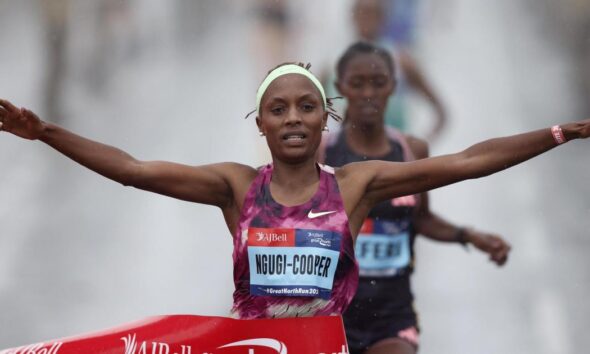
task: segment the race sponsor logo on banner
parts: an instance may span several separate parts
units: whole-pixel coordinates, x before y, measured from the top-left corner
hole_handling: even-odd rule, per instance
[[[124,354],[192,354],[192,350],[191,346],[185,345],[179,345],[173,346],[167,343],[161,342],[154,342],[142,341],[138,342],[136,338],[136,334],[134,333],[121,338],[125,345],[125,350]]]
[[[284,342],[271,338],[253,338],[232,342],[224,345],[218,346],[215,352],[208,351],[194,354],[221,354],[228,351],[225,349],[240,349],[239,353],[249,354],[256,354],[262,351],[266,353],[270,352],[267,349],[271,350],[277,354],[289,354],[287,346]],[[174,345],[162,342],[144,341],[138,341],[135,333],[121,338],[125,345],[125,350],[124,354],[193,354],[193,348],[188,345]],[[349,354],[346,345],[342,345],[338,352],[319,352],[316,354]],[[234,350],[232,353],[238,353]]]
[[[213,316],[177,315],[151,317],[109,329],[61,339],[0,350],[0,354],[79,354],[94,353],[127,354],[348,354],[342,318],[338,316],[330,316],[245,320]]]
[[[2,351],[0,351],[0,354],[58,354],[60,347],[64,344],[61,342],[47,343],[49,344],[39,343],[15,348]]]
[[[288,354],[287,347],[284,343],[279,341],[275,339],[265,338],[256,338],[254,339],[244,340],[224,345],[219,347],[218,349],[228,348],[233,347],[248,347],[249,354],[251,353],[254,354],[254,349],[250,347],[256,346],[268,348],[275,350],[279,354]]]
[[[322,230],[273,228],[248,228],[248,253],[250,272],[251,294],[262,296],[307,296],[329,298],[332,288],[334,276],[338,260],[342,237],[338,232]]]

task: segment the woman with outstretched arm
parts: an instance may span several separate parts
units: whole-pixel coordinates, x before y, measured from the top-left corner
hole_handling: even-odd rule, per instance
[[[231,312],[234,317],[247,319],[342,314],[354,296],[358,279],[358,269],[354,257],[353,245],[363,222],[376,203],[400,196],[420,193],[459,181],[481,177],[503,170],[547,151],[564,142],[590,137],[590,119],[507,137],[487,140],[458,153],[403,163],[372,161],[351,163],[336,169],[317,164],[317,152],[330,112],[323,88],[307,68],[294,64],[286,64],[271,70],[257,91],[256,122],[261,135],[265,137],[272,156],[272,163],[257,169],[242,164],[226,162],[212,165],[191,166],[161,161],[141,161],[116,148],[86,139],[56,125],[42,121],[30,110],[16,107],[6,100],[0,100],[0,133],[5,132],[30,140],[40,140],[73,160],[102,175],[119,183],[188,201],[218,206],[221,210],[234,241],[234,303]]]

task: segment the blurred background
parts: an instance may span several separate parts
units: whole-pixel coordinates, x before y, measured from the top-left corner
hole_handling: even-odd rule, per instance
[[[255,166],[269,161],[265,143],[258,135],[253,118],[243,119],[254,107],[255,91],[267,70],[286,60],[311,62],[316,73],[333,70],[336,59],[357,36],[352,23],[353,0],[200,0],[99,0],[0,0],[0,96],[38,112],[41,116],[91,138],[120,147],[140,159],[165,159],[194,165],[231,160]],[[0,133],[0,349],[110,327],[151,315],[170,314],[228,315],[232,291],[232,242],[220,212],[210,207],[190,204],[117,185],[80,167],[41,144]],[[589,347],[590,305],[585,297],[590,289],[590,169],[588,142],[574,142],[518,167],[481,180],[465,182],[432,192],[433,209],[459,224],[496,232],[509,240],[514,248],[507,266],[499,270],[477,252],[421,240],[417,243],[417,265],[414,287],[422,328],[421,353],[581,353]],[[382,36],[411,53],[439,94],[448,111],[449,123],[430,148],[433,155],[457,151],[485,138],[512,134],[589,116],[590,111],[590,3],[586,0],[385,0],[391,2]],[[409,96],[409,131],[424,138],[432,122],[432,110],[421,97]]]

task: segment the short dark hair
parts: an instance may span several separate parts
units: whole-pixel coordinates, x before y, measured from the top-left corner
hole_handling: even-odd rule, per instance
[[[375,54],[379,56],[383,59],[387,66],[389,70],[392,77],[394,77],[395,73],[395,65],[392,57],[388,50],[381,47],[365,41],[360,41],[349,46],[339,59],[337,65],[337,75],[340,79],[344,74],[346,67],[351,60],[358,55],[363,54]]]
[[[266,79],[266,76],[270,75],[270,73],[279,68],[288,65],[296,65],[301,67],[305,69],[311,73],[310,69],[311,67],[311,63],[295,62],[284,62],[280,64],[268,71],[265,77]]]

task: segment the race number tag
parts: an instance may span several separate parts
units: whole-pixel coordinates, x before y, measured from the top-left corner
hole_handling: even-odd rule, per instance
[[[361,276],[392,276],[397,274],[402,270],[409,266],[411,257],[410,252],[410,235],[408,229],[398,223],[389,221],[379,221],[371,219],[367,219],[364,223],[357,239],[355,249],[355,255],[359,265],[359,271]]]
[[[342,237],[339,233],[330,231],[286,228],[248,228],[248,253],[250,273],[250,291],[252,295],[265,296],[298,296],[317,297],[328,299],[331,294],[335,272],[338,262]]]

